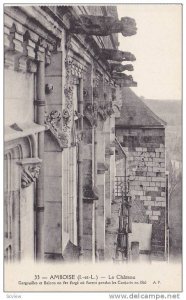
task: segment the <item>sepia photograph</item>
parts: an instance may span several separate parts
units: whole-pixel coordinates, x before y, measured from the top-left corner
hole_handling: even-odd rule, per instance
[[[4,4],[4,163],[3,240],[4,262],[4,292],[64,292],[92,291],[117,292],[143,291],[148,292],[182,292],[182,4],[119,4],[115,3],[105,4],[47,4]]]

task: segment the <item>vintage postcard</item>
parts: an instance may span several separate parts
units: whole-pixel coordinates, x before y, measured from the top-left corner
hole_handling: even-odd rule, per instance
[[[182,292],[182,4],[174,4],[65,4],[4,4],[4,216],[4,292],[102,292]]]

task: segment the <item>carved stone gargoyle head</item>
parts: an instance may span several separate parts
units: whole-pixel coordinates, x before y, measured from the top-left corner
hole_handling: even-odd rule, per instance
[[[124,73],[114,72],[112,76],[113,76],[114,79],[125,79],[131,81],[133,81],[133,79],[132,75],[127,75]]]
[[[127,36],[135,35],[137,31],[137,29],[135,19],[128,17],[123,17],[122,16],[121,21],[123,27],[122,32],[121,30],[122,35],[126,37]]]
[[[123,56],[123,60],[126,61],[135,61],[136,59],[136,58],[132,53],[128,52],[126,52],[126,51],[122,53]]]
[[[125,61],[134,61],[136,60],[135,56],[131,53],[130,52],[122,51],[114,49],[105,49],[107,48],[103,49],[104,48],[100,49],[100,54],[104,59],[108,60],[112,60],[120,62]]]
[[[122,72],[126,70],[129,71],[133,71],[134,69],[133,65],[131,64],[121,65],[123,64],[117,63],[111,63],[110,66],[111,72]]]

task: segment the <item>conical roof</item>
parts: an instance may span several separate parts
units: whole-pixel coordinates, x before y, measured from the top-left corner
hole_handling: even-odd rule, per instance
[[[150,109],[130,88],[124,87],[122,90],[122,104],[119,118],[116,118],[116,127],[144,127],[148,128],[155,127],[165,127],[166,123],[155,114]]]

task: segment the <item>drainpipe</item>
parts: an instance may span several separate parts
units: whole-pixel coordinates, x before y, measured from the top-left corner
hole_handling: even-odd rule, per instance
[[[83,78],[80,79],[79,92],[79,109],[80,117],[79,124],[79,128],[81,135],[81,139],[78,145],[78,238],[79,256],[79,260],[82,261],[83,259],[83,135],[82,137],[83,131]]]
[[[96,189],[97,185],[97,134],[96,125],[94,128],[94,186]],[[95,260],[98,261],[99,261],[99,256],[97,244],[97,207],[98,205],[96,200],[95,203]]]
[[[124,236],[126,239],[125,238],[126,243],[126,253],[125,253],[127,263],[129,260],[129,233],[133,232],[132,231],[132,217],[131,212],[132,204],[131,197],[129,193],[129,182],[128,185],[128,193],[127,190],[127,156],[120,143],[117,138],[116,136],[115,139],[115,140],[119,147],[121,151],[124,156],[125,160],[124,169],[124,187],[125,189],[123,193],[122,191],[122,198],[121,213],[119,217],[119,232],[121,236],[121,240],[122,240],[124,244]],[[124,220],[125,216],[124,206],[125,208],[126,206],[128,215],[127,216],[127,230],[125,231],[125,224]],[[124,196],[123,194],[124,192]]]
[[[36,186],[36,259],[39,260],[43,260],[44,258],[44,166],[42,163],[40,170],[40,174],[37,181]],[[37,81],[37,100],[35,101],[36,109],[36,122],[41,125],[44,125],[45,98],[45,61],[44,52],[38,63],[37,74],[36,83]],[[39,134],[38,132],[38,156],[43,162],[44,160],[44,132],[40,132]]]

